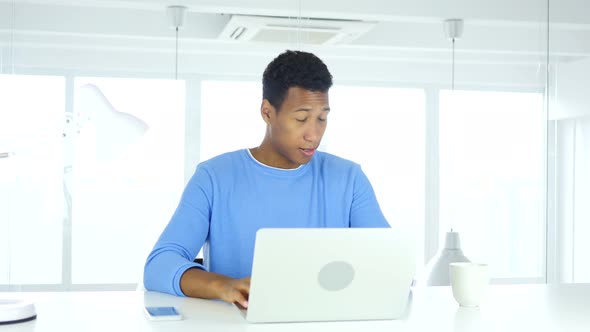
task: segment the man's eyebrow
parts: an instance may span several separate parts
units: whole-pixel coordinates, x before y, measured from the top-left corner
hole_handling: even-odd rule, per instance
[[[294,111],[295,112],[307,112],[311,111],[311,109],[305,108],[301,108]],[[322,110],[323,111],[328,112],[331,110],[329,109],[331,108],[327,107]]]

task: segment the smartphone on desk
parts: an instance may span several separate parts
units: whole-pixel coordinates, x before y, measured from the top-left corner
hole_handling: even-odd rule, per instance
[[[176,308],[172,306],[152,306],[150,307],[144,307],[144,312],[149,320],[158,321],[182,320],[182,316]]]

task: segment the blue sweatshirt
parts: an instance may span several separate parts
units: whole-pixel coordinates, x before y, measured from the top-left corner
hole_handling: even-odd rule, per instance
[[[236,278],[248,277],[251,273],[256,230],[261,228],[336,227],[390,227],[380,209],[370,182],[358,164],[317,150],[310,162],[292,170],[273,168],[258,162],[247,149],[221,155],[199,164],[195,172],[186,187],[178,207],[147,259],[144,270],[144,285],[146,289],[184,296],[180,287],[180,278],[187,269],[195,267]],[[192,262],[202,247],[204,251],[204,266]]]

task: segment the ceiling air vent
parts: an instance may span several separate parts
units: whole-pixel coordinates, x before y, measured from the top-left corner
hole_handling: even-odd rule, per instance
[[[220,35],[220,39],[244,41],[265,42],[277,42],[288,43],[298,41],[309,44],[341,44],[351,42],[374,27],[376,23],[350,20],[316,19],[286,17],[233,15]]]

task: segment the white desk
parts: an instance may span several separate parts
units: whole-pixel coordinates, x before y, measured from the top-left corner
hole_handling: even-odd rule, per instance
[[[6,297],[31,299],[36,302],[38,316],[36,320],[14,325],[0,326],[1,332],[48,331],[110,331],[188,331],[192,332],[205,331],[209,332],[222,331],[226,332],[239,331],[259,332],[304,331],[372,332],[387,331],[524,331],[528,332],[547,331],[590,331],[590,284],[569,284],[565,285],[500,285],[490,286],[487,299],[480,309],[459,308],[454,300],[449,287],[435,287],[414,289],[409,313],[403,320],[389,321],[267,324],[248,324],[234,307],[224,302],[182,298],[151,292],[70,292],[44,293],[0,293],[0,299]],[[177,305],[185,317],[184,321],[154,322],[146,320],[142,311],[144,303],[148,305]]]

